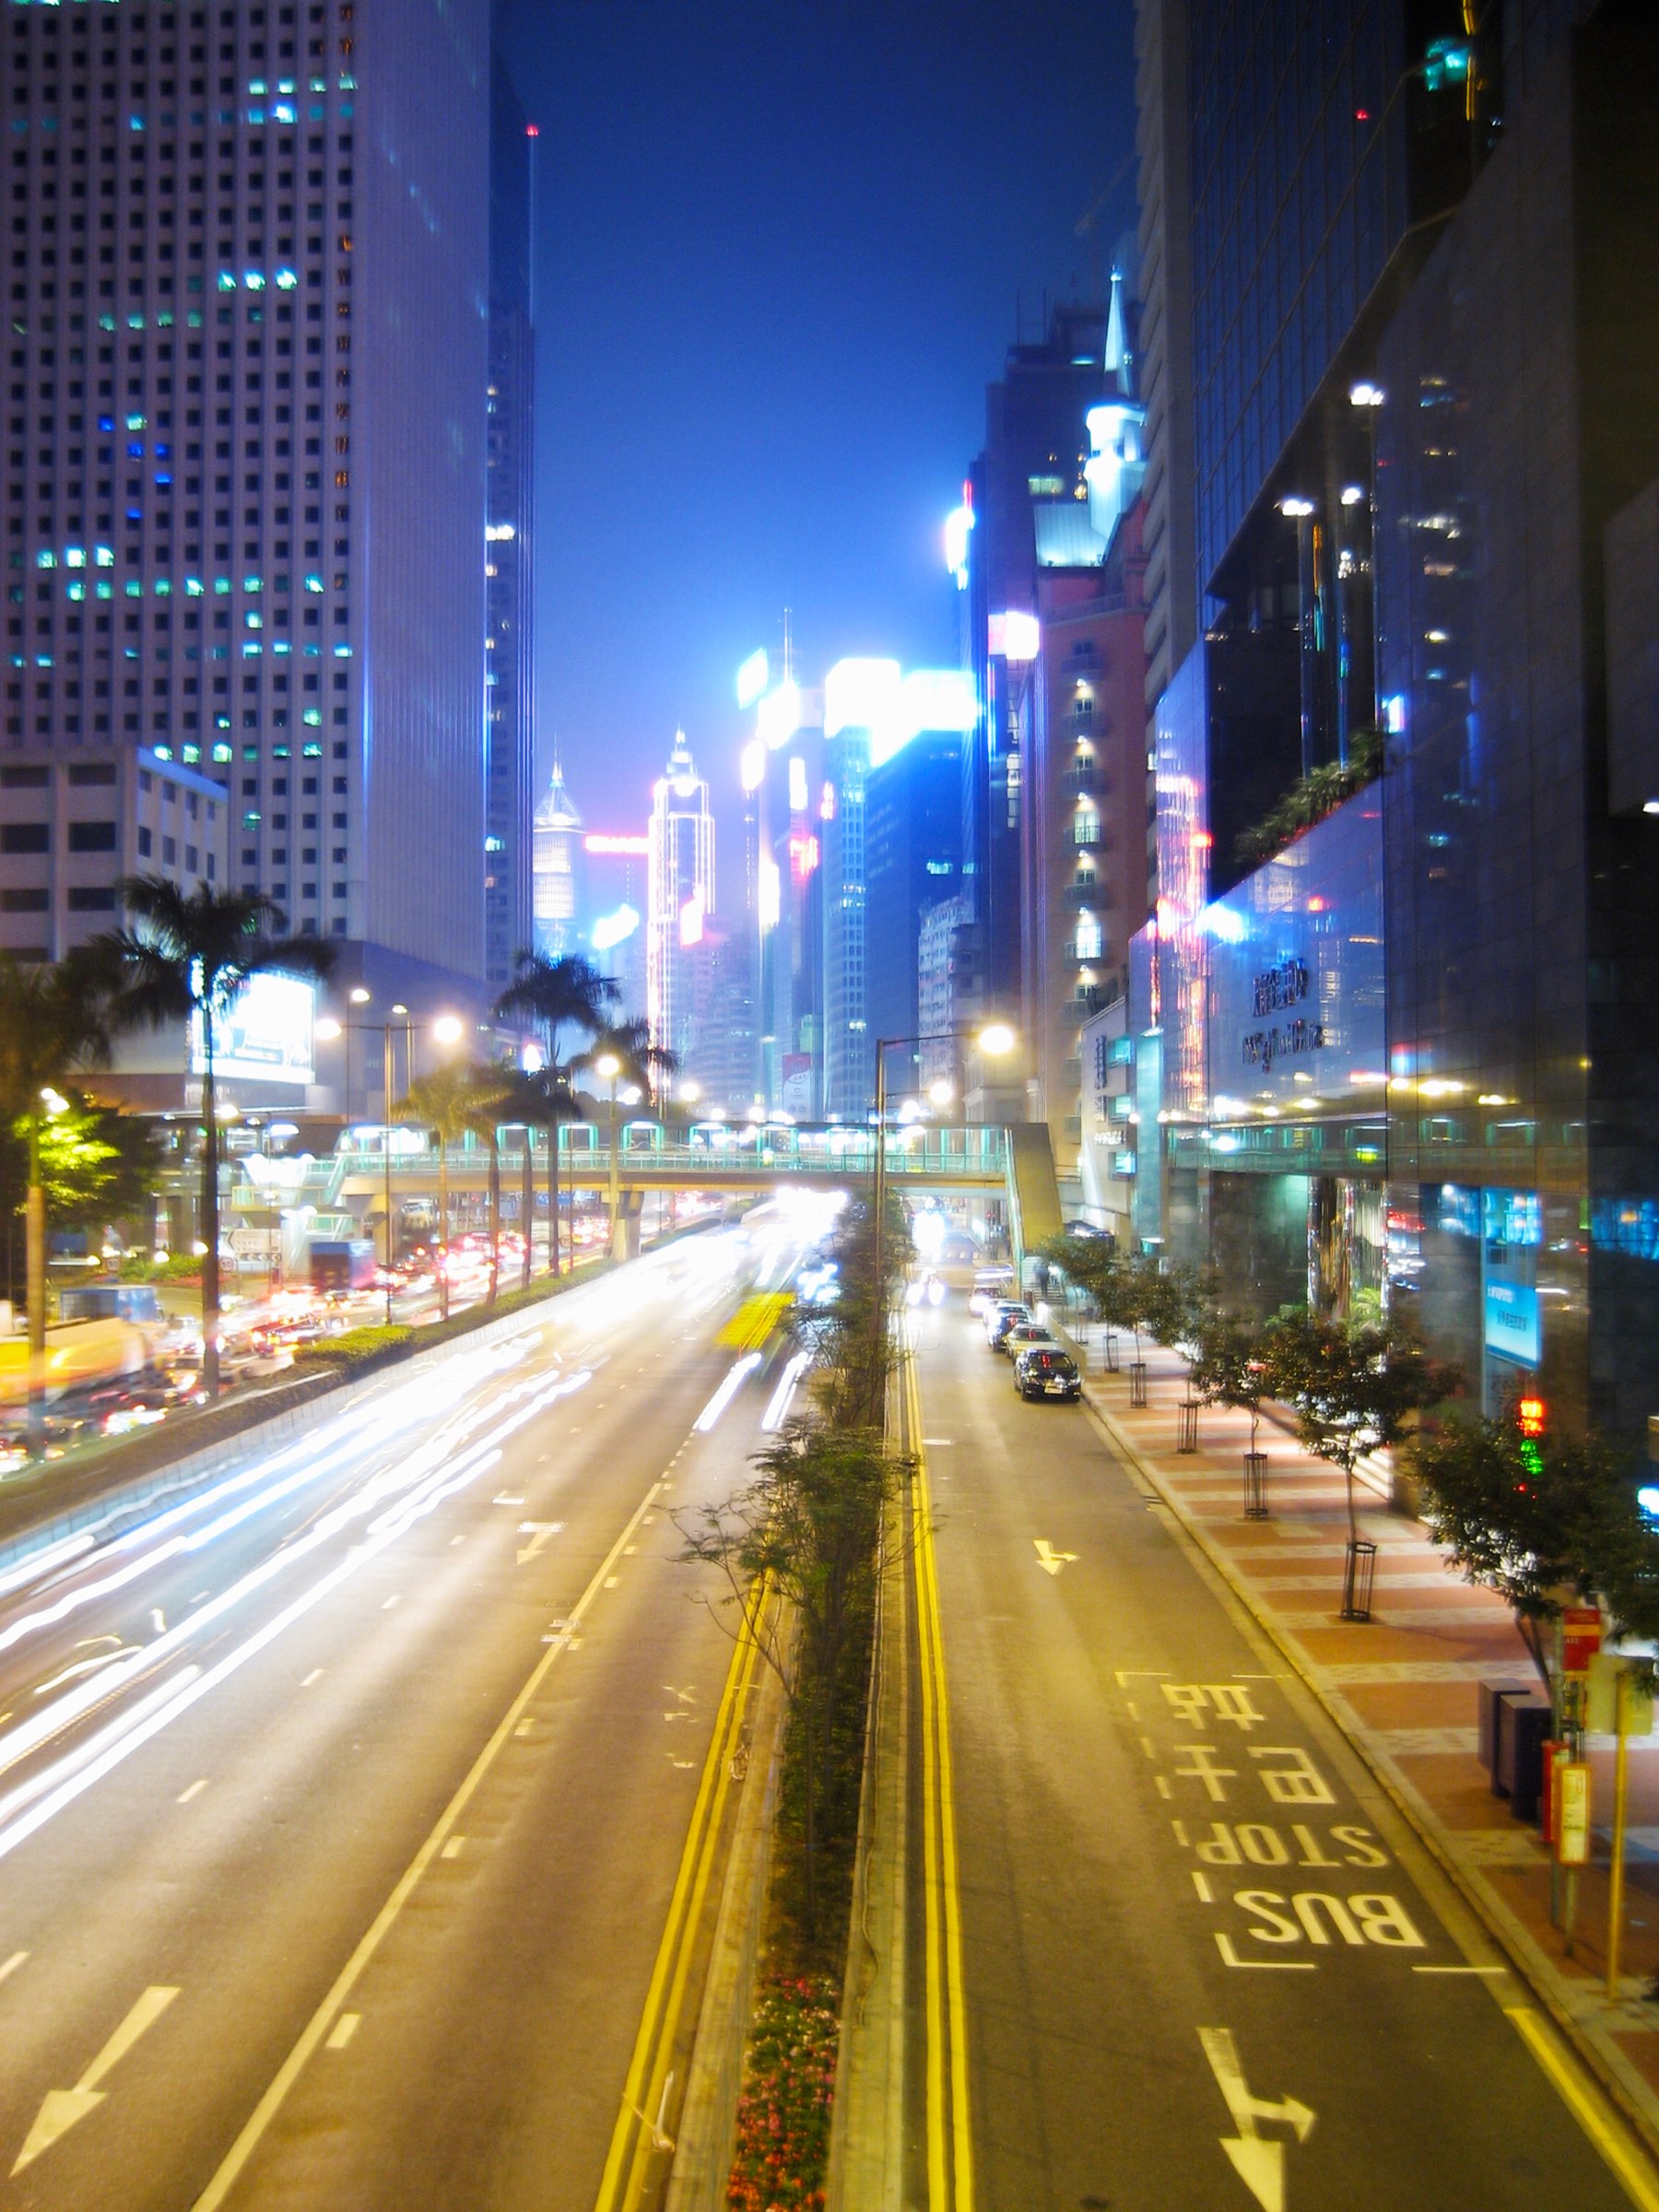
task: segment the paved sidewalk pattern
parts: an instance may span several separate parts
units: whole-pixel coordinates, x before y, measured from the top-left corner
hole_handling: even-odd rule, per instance
[[[1249,1443],[1248,1418],[1217,1406],[1199,1412],[1197,1451],[1177,1452],[1177,1405],[1185,1394],[1185,1365],[1177,1355],[1147,1346],[1147,1406],[1131,1409],[1126,1371],[1107,1371],[1100,1327],[1077,1329],[1089,1398],[1117,1444],[1168,1501],[1250,1611],[1285,1650],[1585,2057],[1659,2152],[1659,2002],[1643,1994],[1659,1974],[1659,1735],[1631,1744],[1625,1929],[1618,2001],[1605,1994],[1612,1739],[1590,1737],[1597,1863],[1583,1872],[1572,1957],[1550,1918],[1550,1859],[1535,1829],[1513,1818],[1477,1759],[1477,1691],[1480,1681],[1537,1687],[1535,1671],[1507,1608],[1449,1571],[1422,1524],[1389,1508],[1379,1481],[1360,1483],[1359,1535],[1378,1546],[1371,1621],[1339,1618],[1347,1519],[1343,1478],[1265,1418],[1257,1442],[1268,1457],[1266,1521],[1243,1519],[1242,1455]],[[1131,1340],[1120,1335],[1116,1355],[1126,1371]]]

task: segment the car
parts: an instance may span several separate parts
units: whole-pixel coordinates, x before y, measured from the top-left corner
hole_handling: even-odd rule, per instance
[[[972,1289],[969,1300],[970,1311],[980,1315],[987,1314],[998,1300],[1008,1297],[1015,1287],[1014,1271],[1008,1267],[982,1267],[975,1269]]]
[[[1059,1347],[1055,1339],[1044,1324],[1035,1319],[1017,1322],[1006,1334],[996,1347],[1011,1358],[1016,1358],[1026,1349],[1039,1346]]]
[[[1081,1376],[1075,1361],[1057,1347],[1035,1345],[1018,1354],[1013,1362],[1015,1385],[1023,1400],[1052,1396],[1066,1400],[1078,1400],[1081,1393]]]
[[[1021,1301],[1001,1300],[985,1309],[984,1323],[987,1345],[994,1350],[1000,1350],[1003,1337],[1017,1323],[1030,1320],[1030,1309]]]

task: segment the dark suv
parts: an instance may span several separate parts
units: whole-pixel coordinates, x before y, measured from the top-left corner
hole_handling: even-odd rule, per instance
[[[1070,1356],[1056,1347],[1034,1346],[1018,1354],[1014,1362],[1014,1382],[1022,1398],[1056,1397],[1067,1400],[1079,1399],[1082,1381],[1077,1365]]]

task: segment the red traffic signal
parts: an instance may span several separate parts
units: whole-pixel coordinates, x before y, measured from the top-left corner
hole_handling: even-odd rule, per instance
[[[1522,1435],[1528,1438],[1539,1438],[1545,1433],[1547,1412],[1545,1401],[1536,1397],[1522,1397],[1517,1404],[1517,1419]]]

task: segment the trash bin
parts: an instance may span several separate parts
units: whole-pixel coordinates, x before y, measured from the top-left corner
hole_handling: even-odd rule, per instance
[[[1494,1794],[1507,1794],[1513,1817],[1530,1822],[1538,1818],[1543,1789],[1543,1746],[1549,1735],[1551,1717],[1549,1702],[1541,1693],[1503,1693],[1497,1700],[1496,1756],[1494,1772]]]
[[[1524,1698],[1533,1693],[1533,1685],[1520,1681],[1494,1683],[1483,1681],[1477,1685],[1477,1756],[1491,1781],[1494,1794],[1498,1794],[1497,1771],[1498,1751],[1498,1702],[1504,1698]]]

